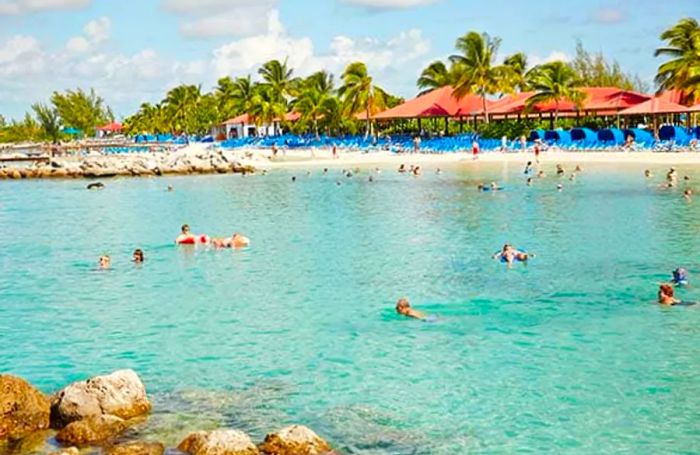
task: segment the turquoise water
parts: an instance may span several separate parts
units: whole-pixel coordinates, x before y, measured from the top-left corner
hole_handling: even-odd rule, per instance
[[[524,187],[521,165],[477,166],[414,178],[386,170],[370,184],[367,171],[347,180],[334,168],[329,176],[301,171],[274,171],[270,175],[108,180],[105,191],[87,192],[82,180],[0,182],[0,231],[4,236],[0,264],[0,370],[23,376],[50,393],[71,381],[125,367],[137,369],[157,403],[149,434],[161,434],[169,424],[173,440],[203,424],[236,426],[259,438],[279,425],[292,422],[309,425],[344,452],[360,454],[432,454],[524,452],[589,453],[691,453],[700,450],[700,355],[700,307],[662,308],[653,304],[657,285],[678,265],[686,266],[700,283],[700,199],[688,204],[678,190],[662,191],[641,176],[642,167],[591,167],[559,193],[553,176]],[[236,252],[178,248],[171,243],[185,221],[197,232],[223,236],[239,230],[252,238],[251,249]],[[488,257],[507,240],[538,254],[529,265],[517,264],[510,270]],[[439,319],[432,324],[397,318],[392,308],[401,295]],[[493,179],[505,184],[505,192],[477,194],[475,184]],[[105,252],[112,256],[113,270],[96,272],[97,257]],[[144,248],[147,262],[140,268],[129,262],[133,248]],[[700,290],[692,287],[680,292],[683,299],[700,299]],[[679,169],[697,181],[700,171]]]

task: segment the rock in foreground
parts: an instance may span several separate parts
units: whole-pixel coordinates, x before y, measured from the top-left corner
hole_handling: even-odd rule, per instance
[[[63,389],[54,396],[51,405],[51,422],[54,427],[61,428],[73,422],[90,417],[104,415],[116,416],[122,419],[130,419],[146,413],[150,411],[151,405],[147,397],[145,387],[136,373],[131,370],[121,370],[105,376],[97,376],[86,381],[75,382]]]
[[[319,455],[328,454],[332,449],[328,443],[307,427],[298,425],[293,425],[282,429],[275,433],[269,434],[266,437],[264,443],[260,445],[261,452],[267,455]]]
[[[206,432],[202,431],[191,434],[179,444],[178,449],[191,455],[258,455],[259,451],[253,443],[248,435],[238,430],[214,430],[216,431]]]
[[[39,391],[23,379],[8,375],[0,375],[0,440],[11,439],[20,439],[32,433],[49,427],[50,401]]]
[[[72,422],[60,431],[56,436],[56,440],[64,444],[77,445],[83,445],[99,443],[106,441],[118,435],[128,427],[126,421],[118,417],[110,415],[101,415],[99,416],[94,416],[78,421]]]
[[[128,443],[116,445],[107,450],[107,455],[162,455],[165,449],[164,445],[160,443],[132,442],[133,443]]]

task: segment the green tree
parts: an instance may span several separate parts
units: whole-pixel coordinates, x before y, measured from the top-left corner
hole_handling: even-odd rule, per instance
[[[251,103],[249,114],[257,126],[264,125],[274,125],[277,119],[282,119],[286,113],[286,103],[278,98],[278,94],[274,88],[269,85],[263,84],[255,85],[254,94]]]
[[[503,66],[495,65],[495,60],[501,42],[500,38],[493,38],[485,33],[481,34],[472,31],[459,38],[456,43],[456,49],[459,53],[449,57],[451,62],[458,70],[455,85],[455,94],[459,99],[469,94],[476,94],[482,98],[482,103],[486,124],[489,120],[486,99],[488,95],[498,93],[503,90],[503,80],[508,70]]]
[[[423,70],[417,82],[418,87],[424,90],[418,95],[422,95],[431,91],[446,86],[455,84],[455,72],[451,71],[444,62],[439,60],[433,62]]]
[[[529,87],[528,87],[526,75],[527,71],[527,57],[524,53],[520,52],[505,58],[503,65],[505,69],[503,81],[506,83],[501,85],[501,90],[504,92],[508,92],[512,90],[523,92],[527,91]]]
[[[684,18],[672,27],[662,33],[661,39],[666,42],[666,46],[656,49],[655,56],[669,57],[669,60],[659,66],[655,80],[659,92],[666,90],[676,89],[682,91],[689,101],[694,101],[700,99],[700,26],[695,18]]]
[[[193,122],[199,102],[202,96],[201,91],[201,86],[195,85],[180,85],[172,89],[167,93],[163,103],[163,107],[167,115],[168,122],[168,126],[171,132],[182,133],[188,134],[192,132]]]
[[[57,143],[61,133],[61,120],[56,109],[50,106],[40,103],[36,103],[31,106],[42,129],[45,137],[49,139],[54,143]]]
[[[339,90],[339,94],[343,102],[344,113],[348,116],[354,116],[359,113],[364,113],[366,117],[366,129],[365,136],[369,137],[371,130],[371,116],[385,109],[387,96],[386,92],[381,88],[375,85],[372,78],[368,73],[366,65],[361,62],[354,62],[347,66],[342,75],[343,84]]]
[[[105,104],[104,100],[96,94],[94,90],[86,92],[81,89],[69,90],[64,93],[54,92],[51,98],[51,102],[56,110],[63,124],[67,127],[77,128],[87,135],[93,135],[97,126],[115,120],[111,111]]]
[[[573,102],[580,107],[584,100],[585,94],[577,89],[580,83],[574,70],[566,63],[559,61],[555,61],[535,67],[528,74],[528,82],[535,94],[529,98],[526,104],[526,109],[530,110],[536,103],[555,102],[555,113],[554,122],[558,121],[559,110],[559,106],[562,101],[567,100]]]
[[[312,123],[314,132],[317,138],[319,137],[319,120],[324,119],[328,124],[338,111],[339,102],[334,92],[334,84],[333,77],[329,72],[321,71],[311,75],[301,84],[299,96],[292,104],[294,110],[300,113],[303,121]]]
[[[592,53],[586,50],[581,41],[577,41],[575,56],[570,64],[580,81],[582,86],[593,87],[617,87],[624,90],[632,90],[642,92],[648,91],[648,85],[641,80],[638,75],[629,74],[624,72],[620,64],[614,60],[610,63],[601,52],[597,53]]]
[[[295,95],[300,80],[292,78],[294,70],[288,67],[287,61],[281,62],[278,60],[271,60],[263,65],[258,71],[264,82],[270,89],[270,95],[274,97],[280,103]]]

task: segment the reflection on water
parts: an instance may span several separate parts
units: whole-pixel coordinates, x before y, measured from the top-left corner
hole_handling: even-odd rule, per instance
[[[303,423],[318,431],[344,452],[359,454],[450,454],[470,452],[693,452],[699,435],[694,423],[700,401],[700,367],[696,350],[700,329],[699,307],[662,309],[653,304],[657,284],[682,265],[698,278],[700,200],[686,203],[680,189],[662,190],[642,177],[642,168],[615,169],[591,166],[574,182],[564,181],[564,191],[556,192],[557,177],[538,179],[526,188],[521,166],[478,165],[473,169],[455,169],[416,178],[386,170],[369,183],[366,170],[349,180],[333,169],[328,176],[281,170],[266,176],[215,176],[107,181],[103,192],[87,192],[82,181],[16,181],[0,183],[0,230],[6,238],[0,257],[0,370],[23,376],[49,393],[75,380],[129,366],[140,373],[154,399],[154,416],[130,432],[174,446],[187,432],[224,426],[240,428],[259,440],[268,432],[289,423]],[[196,232],[222,236],[241,231],[252,238],[252,248],[240,251],[177,248],[171,243],[184,222]],[[511,270],[489,256],[508,241],[537,255],[529,264],[516,264]],[[407,296],[415,307],[439,316],[435,324],[401,320],[392,310],[399,296]],[[476,192],[476,184],[497,180],[506,190],[490,194]],[[112,255],[112,270],[96,271],[97,258],[104,253]],[[145,250],[146,262],[137,268],[130,260],[135,247]],[[696,287],[679,291],[684,300],[700,300]],[[678,169],[691,175],[691,187],[700,175],[696,169]]]

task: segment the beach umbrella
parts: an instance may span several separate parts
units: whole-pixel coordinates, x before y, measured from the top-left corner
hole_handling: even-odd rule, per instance
[[[117,122],[112,122],[107,124],[106,124],[96,128],[97,131],[112,132],[118,132],[122,130],[122,124]]]

